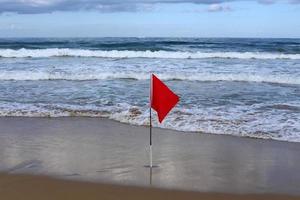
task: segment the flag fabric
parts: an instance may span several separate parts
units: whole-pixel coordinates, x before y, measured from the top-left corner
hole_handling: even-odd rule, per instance
[[[159,79],[153,74],[152,73],[151,96],[151,108],[152,108],[157,112],[159,121],[161,123],[174,106],[179,102],[179,97],[172,91]]]

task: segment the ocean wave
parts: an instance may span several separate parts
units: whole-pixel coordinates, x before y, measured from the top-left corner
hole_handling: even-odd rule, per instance
[[[49,49],[21,49],[17,50],[9,49],[0,49],[0,57],[7,58],[22,58],[31,57],[36,58],[59,57],[88,57],[111,58],[151,58],[174,59],[198,59],[213,58],[236,59],[300,59],[300,54],[287,54],[256,52],[192,52],[182,52],[178,51],[174,52],[170,51],[149,51],[151,50],[143,51],[115,50],[106,51],[100,50],[68,49],[70,48],[51,48]]]
[[[300,142],[300,137],[299,132],[300,128],[298,123],[299,117],[294,115],[294,119],[289,116],[276,114],[274,110],[266,110],[258,112],[257,108],[261,108],[259,104],[258,107],[238,106],[230,109],[226,108],[194,108],[190,109],[180,108],[176,108],[168,115],[163,124],[158,123],[155,116],[152,122],[154,127],[164,128],[187,132],[207,133],[216,134],[224,134],[238,136],[266,139],[272,139],[285,141]],[[21,117],[101,117],[110,119],[129,124],[147,126],[149,125],[149,108],[134,106],[124,103],[111,106],[106,106],[100,107],[89,105],[84,106],[63,104],[57,105],[36,103],[38,104],[30,104],[2,102],[0,105],[0,116]],[[290,105],[295,107],[297,105]]]
[[[90,73],[78,72],[67,73],[61,72],[55,72],[55,73],[39,71],[2,71],[0,74],[0,80],[4,81],[8,81],[12,80],[17,81],[26,81],[59,80],[78,81],[101,80],[125,79],[140,80],[145,80],[149,79],[149,73],[141,72],[97,72]],[[300,85],[300,76],[282,75],[260,75],[243,73],[233,74],[194,73],[179,72],[177,73],[156,73],[162,80],[190,81],[212,82],[219,81],[247,82],[259,82],[264,83],[285,84],[289,84]]]

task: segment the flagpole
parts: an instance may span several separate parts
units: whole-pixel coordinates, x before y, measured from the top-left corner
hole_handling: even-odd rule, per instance
[[[152,122],[151,117],[151,107],[150,109],[150,165],[151,169],[153,165],[152,164],[152,123],[151,120]]]
[[[152,102],[152,76],[150,73],[150,99],[149,97],[150,102],[149,106],[150,110],[150,114],[149,118],[150,122],[150,168],[152,168],[152,110],[151,106]]]

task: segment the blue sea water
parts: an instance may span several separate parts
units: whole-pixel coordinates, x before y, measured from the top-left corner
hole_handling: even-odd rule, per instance
[[[9,39],[0,39],[0,116],[54,117],[67,116],[80,116],[105,117],[130,124],[141,125],[149,125],[149,78],[151,73],[155,73],[158,77],[164,80],[181,98],[179,105],[174,109],[162,124],[154,122],[155,126],[191,132],[222,134],[289,141],[300,142],[300,39],[254,39],[198,38],[63,38],[11,38]]]

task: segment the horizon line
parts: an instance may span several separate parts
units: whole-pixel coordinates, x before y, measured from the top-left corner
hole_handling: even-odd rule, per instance
[[[78,39],[89,38],[94,39],[99,38],[137,38],[141,39],[146,38],[173,38],[192,39],[300,39],[300,37],[229,37],[219,37],[213,36],[209,37],[193,36],[98,36],[72,36],[54,36],[56,37],[48,36],[25,36],[23,37],[0,37],[0,39],[36,39],[34,38],[43,39],[47,39],[45,38],[52,39],[50,38],[57,39],[66,39],[64,38],[73,39]]]

